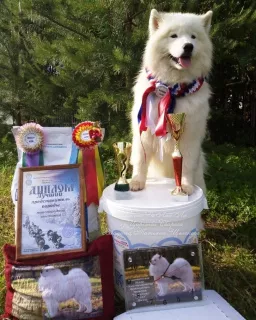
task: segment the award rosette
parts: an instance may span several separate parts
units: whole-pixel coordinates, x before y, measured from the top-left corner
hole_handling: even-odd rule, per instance
[[[104,178],[102,166],[100,157],[99,153],[98,144],[102,142],[103,138],[102,130],[100,126],[99,122],[84,121],[80,123],[74,128],[72,136],[73,141],[75,145],[79,148],[78,157],[78,163],[82,163],[83,168],[85,188],[84,187],[85,197],[85,201],[88,207],[92,203],[98,205],[104,186]]]
[[[19,129],[17,137],[17,146],[23,151],[22,158],[22,167],[31,167],[43,165],[43,151],[42,151],[44,143],[44,137],[43,128],[38,124],[32,122],[23,125]]]

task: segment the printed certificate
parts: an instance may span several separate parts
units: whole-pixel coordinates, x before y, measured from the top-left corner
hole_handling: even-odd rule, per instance
[[[86,245],[86,238],[84,208],[81,166],[77,165],[57,165],[55,166],[44,166],[38,167],[20,168],[19,178],[17,236],[16,240],[17,250],[17,259],[21,260],[46,255],[52,255],[69,252],[85,251]]]

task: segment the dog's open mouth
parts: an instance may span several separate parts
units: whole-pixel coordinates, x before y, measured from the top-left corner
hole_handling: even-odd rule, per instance
[[[184,55],[184,54],[179,57],[180,58],[175,57],[170,54],[169,53],[170,58],[177,64],[181,66],[182,68],[186,68],[190,67],[191,63],[191,55]]]

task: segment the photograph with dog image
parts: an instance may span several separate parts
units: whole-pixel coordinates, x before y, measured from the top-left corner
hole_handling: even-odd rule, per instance
[[[39,266],[25,266],[13,267],[11,285],[15,290],[13,301],[13,308],[12,313],[19,319],[24,319],[45,320],[49,319],[60,320],[66,319],[73,320],[92,318],[102,316],[103,312],[102,283],[98,257],[89,257],[68,261]]]
[[[153,248],[145,248],[133,250],[124,250],[124,257],[126,293],[126,305],[127,309],[131,309],[144,306],[155,305],[165,305],[171,303],[185,302],[202,300],[202,272],[200,251],[200,247],[196,244],[173,246]]]

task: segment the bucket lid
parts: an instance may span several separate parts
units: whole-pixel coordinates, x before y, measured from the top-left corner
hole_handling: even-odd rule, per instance
[[[159,223],[159,219],[162,222],[186,220],[200,213],[203,209],[207,209],[207,203],[204,195],[202,189],[196,186],[192,195],[189,196],[187,202],[176,202],[171,199],[170,192],[174,189],[175,185],[174,179],[164,178],[157,179],[156,178],[147,180],[145,189],[137,192],[127,191],[129,192],[123,192],[115,191],[114,188],[115,184],[113,184],[104,189],[103,194],[100,200],[99,212],[105,211],[109,215],[122,220],[145,223]]]

